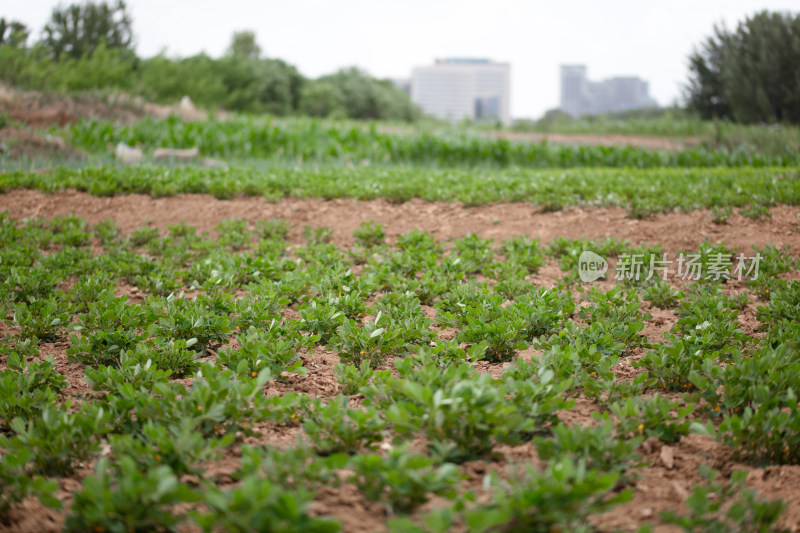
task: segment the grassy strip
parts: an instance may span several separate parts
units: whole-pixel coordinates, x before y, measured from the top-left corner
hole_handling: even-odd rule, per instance
[[[323,169],[318,171],[291,169],[256,170],[250,169],[213,170],[190,167],[140,167],[124,168],[103,167],[83,169],[57,168],[50,173],[10,172],[0,175],[0,191],[23,188],[51,191],[74,189],[100,196],[137,193],[155,196],[169,196],[182,193],[204,193],[223,199],[239,195],[260,196],[275,200],[285,197],[359,198],[366,199],[385,198],[396,203],[416,198],[432,201],[459,201],[471,205],[499,202],[530,202],[548,209],[558,209],[570,205],[606,206],[633,205],[655,211],[677,209],[690,210],[704,207],[787,204],[800,206],[800,183],[798,169],[756,168],[726,169],[577,169],[560,171],[510,170],[499,171],[356,168]]]
[[[187,123],[172,118],[165,120],[146,119],[129,124],[117,124],[107,121],[83,120],[62,132],[74,146],[92,153],[108,153],[109,147],[121,142],[150,149],[167,146],[177,148],[198,148],[202,155],[230,159],[256,158],[283,161],[322,163],[369,160],[374,164],[409,164],[444,167],[476,167],[505,168],[509,167],[560,168],[609,166],[647,168],[661,167],[772,166],[792,166],[800,164],[800,154],[788,145],[784,149],[766,154],[750,148],[724,149],[693,148],[680,151],[655,151],[632,147],[550,145],[546,143],[518,142],[487,137],[473,132],[437,132],[421,130],[403,133],[380,132],[374,123],[368,129],[360,124],[302,119],[275,121],[268,119],[237,118],[227,121],[203,121]]]

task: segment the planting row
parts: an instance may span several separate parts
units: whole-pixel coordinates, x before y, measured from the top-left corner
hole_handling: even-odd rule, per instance
[[[674,151],[655,151],[632,147],[552,145],[495,138],[474,133],[414,131],[393,133],[379,131],[375,124],[367,128],[360,124],[302,119],[280,120],[241,118],[223,121],[182,122],[174,117],[166,120],[146,119],[127,124],[84,119],[66,128],[64,133],[72,145],[96,153],[104,153],[119,142],[151,149],[162,147],[198,148],[202,155],[238,160],[262,159],[287,162],[324,163],[368,160],[375,164],[429,165],[447,167],[480,167],[503,168],[512,166],[544,168],[595,167],[624,167],[647,168],[659,167],[776,166],[796,166],[800,161],[797,150],[787,143],[784,149],[768,154],[743,146],[734,150],[700,147]]]
[[[623,206],[633,218],[643,218],[655,213],[677,210],[688,211],[708,207],[716,209],[715,218],[723,222],[736,206],[743,216],[754,218],[769,216],[768,207],[777,204],[800,205],[800,182],[797,169],[755,168],[723,169],[576,169],[557,172],[526,170],[489,171],[357,168],[328,168],[317,170],[278,168],[267,171],[248,169],[214,170],[185,167],[56,169],[45,173],[17,171],[0,174],[0,192],[22,187],[47,191],[74,189],[100,196],[140,193],[155,196],[169,196],[182,193],[205,193],[224,199],[240,195],[261,196],[273,201],[284,197],[353,198],[366,200],[380,198],[398,203],[417,198],[433,201],[459,201],[471,206],[497,202],[532,202],[545,211],[559,210],[567,206]]]

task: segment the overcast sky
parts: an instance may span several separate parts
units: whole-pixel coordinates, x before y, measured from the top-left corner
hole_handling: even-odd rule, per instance
[[[637,75],[650,82],[651,95],[662,105],[669,105],[679,97],[687,76],[687,55],[722,20],[731,28],[743,18],[763,9],[786,11],[798,9],[798,0],[676,0],[666,1],[620,0],[540,1],[526,0],[415,0],[393,1],[371,0],[285,0],[281,1],[209,0],[128,0],[139,55],[147,57],[166,49],[168,56],[187,56],[203,51],[215,57],[225,52],[233,30],[253,29],[265,54],[294,64],[305,76],[316,77],[353,64],[378,77],[409,77],[413,66],[430,64],[438,57],[484,57],[512,63],[511,109],[513,118],[536,117],[559,105],[559,64],[579,63],[588,65],[590,79],[597,80],[618,75]],[[39,0],[5,1],[0,16],[20,20],[33,28],[36,39],[57,1]]]

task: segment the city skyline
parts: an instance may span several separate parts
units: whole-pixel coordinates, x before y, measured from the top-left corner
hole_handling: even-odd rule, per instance
[[[688,74],[688,54],[712,33],[714,24],[723,22],[729,27],[762,9],[782,11],[797,10],[796,3],[783,0],[712,0],[639,3],[632,0],[610,0],[601,4],[585,0],[556,5],[518,0],[499,0],[490,8],[475,0],[408,1],[375,3],[364,0],[269,2],[255,3],[245,0],[227,0],[224,10],[213,0],[128,0],[128,9],[132,15],[138,55],[149,58],[165,48],[169,57],[194,55],[203,51],[216,58],[224,53],[235,30],[253,30],[266,56],[278,58],[296,66],[303,75],[314,78],[350,66],[356,66],[379,78],[407,77],[415,66],[428,64],[438,57],[488,57],[511,64],[512,118],[538,118],[547,110],[559,107],[559,65],[576,63],[590,65],[594,79],[604,79],[614,76],[636,76],[650,81],[650,95],[661,105],[669,105],[680,96]],[[33,31],[32,40],[37,38],[59,0],[33,0],[8,4],[0,15],[26,23]]]
[[[621,112],[659,106],[649,93],[649,82],[636,76],[613,76],[600,81],[593,81],[588,78],[588,65],[563,65],[559,68],[561,73],[560,86],[560,102],[559,109],[575,117],[583,115],[596,115]]]

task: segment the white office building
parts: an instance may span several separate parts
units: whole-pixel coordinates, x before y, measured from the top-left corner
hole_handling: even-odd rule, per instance
[[[451,58],[436,61],[434,65],[414,68],[412,76],[411,85],[411,99],[426,113],[441,119],[457,121],[465,118],[476,121],[499,121],[505,124],[511,124],[510,109],[510,65],[506,63],[497,63],[487,59]]]

